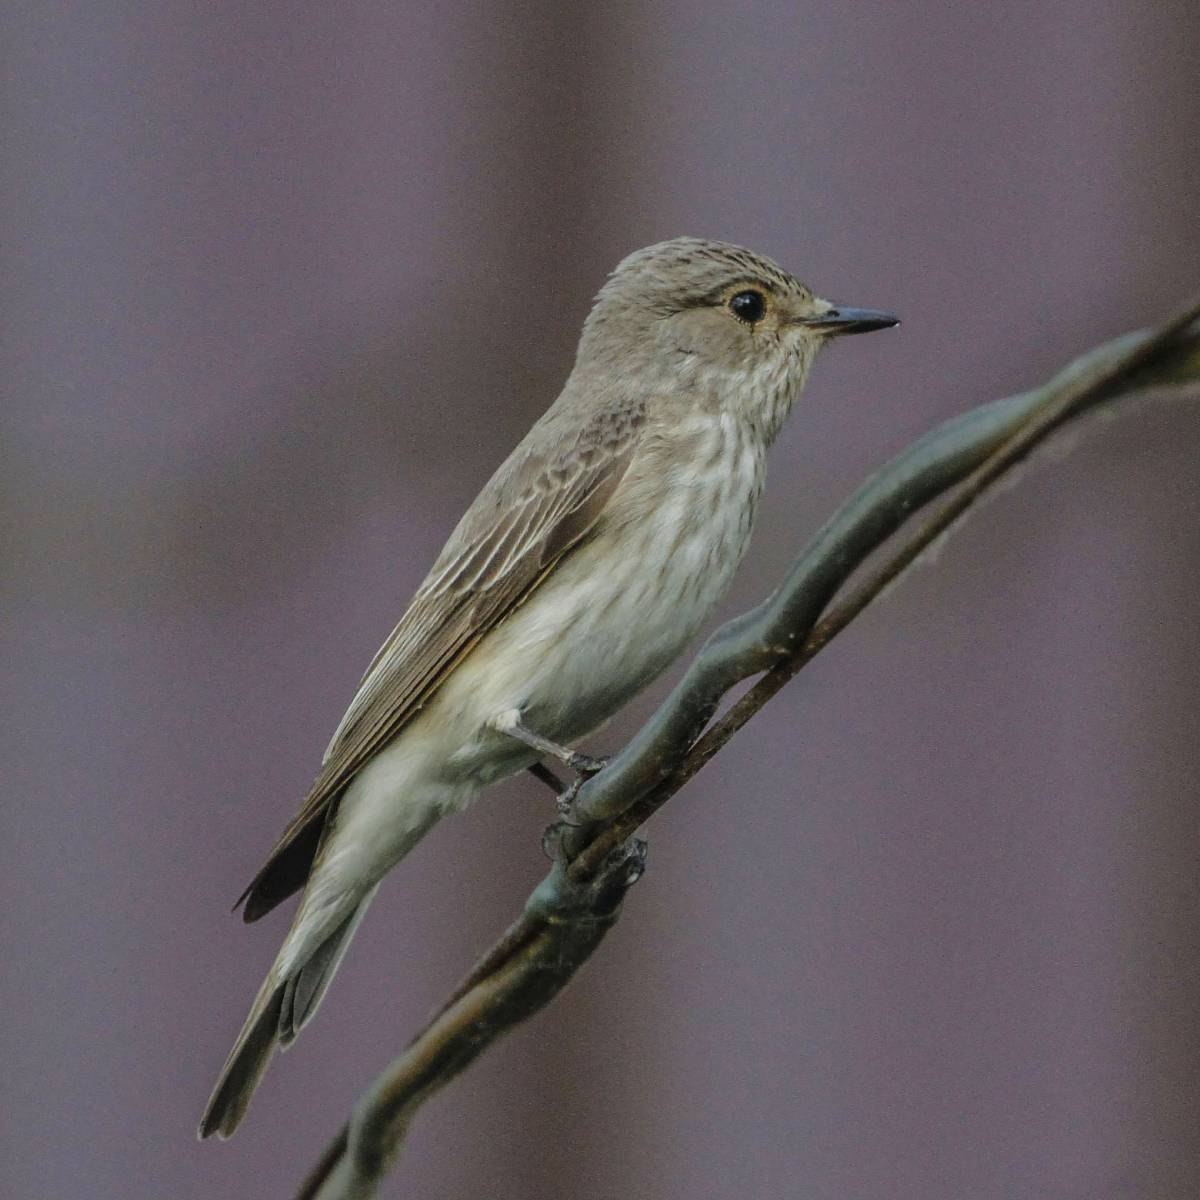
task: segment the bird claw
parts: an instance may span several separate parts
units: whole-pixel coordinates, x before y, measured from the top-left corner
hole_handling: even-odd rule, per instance
[[[583,781],[583,777],[580,777],[556,797],[555,802],[556,809],[562,823],[576,827],[576,823],[570,821],[575,798]]]
[[[568,765],[576,772],[576,779],[556,795],[555,804],[559,819],[547,827],[543,832],[541,844],[543,853],[553,861],[566,861],[567,856],[564,841],[569,833],[588,824],[586,820],[577,819],[574,809],[575,800],[584,783],[604,768],[609,761],[609,757],[597,757],[575,752]]]
[[[609,756],[602,756],[598,757],[575,751],[567,761],[567,765],[582,779],[598,773],[609,763]],[[575,786],[577,789],[579,781],[577,781]]]
[[[577,752],[572,755],[569,765],[576,773],[576,779],[556,796],[556,808],[563,824],[577,829],[583,822],[574,819],[574,802],[583,784],[603,769],[609,762],[608,756],[596,757]]]
[[[555,798],[556,809],[562,823],[574,829],[584,823],[574,819],[574,805],[578,794],[583,785],[595,772],[585,775],[581,774]]]

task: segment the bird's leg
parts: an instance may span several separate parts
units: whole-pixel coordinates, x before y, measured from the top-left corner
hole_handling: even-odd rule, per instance
[[[575,772],[576,778],[568,787],[556,774],[541,763],[535,763],[529,769],[536,777],[549,786],[556,793],[558,810],[565,818],[570,812],[572,803],[583,781],[603,768],[607,760],[582,753],[560,745],[538,734],[523,724],[519,710],[511,709],[502,713],[490,723],[496,730],[515,739],[538,753],[558,760]]]
[[[547,785],[558,796],[562,796],[568,787],[561,778],[541,762],[536,762],[527,769],[536,778]]]
[[[515,739],[538,753],[555,759],[567,766],[578,775],[584,776],[594,774],[604,766],[607,760],[582,753],[560,745],[540,735],[523,724],[520,711],[516,709],[510,709],[498,715],[491,723],[494,729]]]

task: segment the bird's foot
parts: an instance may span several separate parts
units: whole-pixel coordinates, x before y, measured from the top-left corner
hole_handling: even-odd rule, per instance
[[[582,823],[572,819],[575,800],[583,784],[604,768],[610,760],[608,756],[596,757],[576,752],[572,755],[572,759],[568,765],[576,772],[576,778],[571,784],[559,793],[556,799],[556,807],[560,817],[567,825],[576,826]]]
[[[575,780],[569,784],[542,763],[534,763],[528,769],[531,774],[549,787],[556,795],[556,804],[560,814],[566,814],[583,783],[604,768],[610,760],[608,756],[599,757],[572,751],[566,764],[576,775]]]
[[[562,763],[582,779],[594,774],[606,765],[608,758],[593,756],[555,742],[530,729],[522,723],[520,709],[511,709],[501,713],[491,723],[493,728],[521,743],[541,756],[550,758]],[[530,767],[531,772],[559,794],[565,794],[562,780],[543,763],[539,762]]]
[[[578,775],[577,784],[583,780],[597,773],[605,767],[610,760],[608,756],[594,756],[575,751],[570,754],[566,765]]]
[[[566,861],[569,856],[567,846],[573,832],[590,824],[586,819],[580,819],[574,810],[575,800],[584,783],[604,768],[610,760],[607,756],[599,757],[576,754],[571,765],[576,772],[576,778],[571,784],[557,790],[555,803],[559,819],[544,830],[542,838],[542,848],[547,857],[555,861]]]

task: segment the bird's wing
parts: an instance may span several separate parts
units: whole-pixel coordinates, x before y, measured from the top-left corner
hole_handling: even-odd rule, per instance
[[[255,920],[303,884],[316,851],[327,810],[356,772],[410,720],[476,643],[533,593],[557,562],[592,531],[630,464],[642,424],[640,409],[599,415],[564,446],[552,426],[535,429],[489,482],[459,524],[410,605],[368,669],[325,754],[322,767],[302,808],[285,830],[262,869],[243,894],[245,920]]]

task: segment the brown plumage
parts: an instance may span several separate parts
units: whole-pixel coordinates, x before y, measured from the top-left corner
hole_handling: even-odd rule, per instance
[[[463,808],[485,785],[534,763],[539,751],[567,757],[561,745],[597,728],[677,656],[726,587],[746,547],[764,475],[766,451],[799,393],[817,349],[832,335],[895,324],[886,314],[832,308],[775,264],[745,249],[700,239],[682,238],[637,252],[620,264],[595,300],[565,389],[470,506],[402,618],[373,661],[330,744],[310,795],[242,897],[245,920],[254,921],[302,886],[305,890],[294,921],[220,1075],[199,1130],[228,1136],[240,1121],[275,1046],[288,1044],[315,1011],[381,878],[443,814]]]
[[[599,414],[569,442],[549,422],[519,455],[511,456],[482,491],[449,540],[411,604],[364,674],[359,690],[333,736],[310,794],[234,907],[244,904],[243,919],[254,922],[303,885],[314,856],[328,810],[349,779],[381,746],[394,737],[462,657],[532,591],[560,557],[577,545],[597,520],[628,467],[644,413],[640,405]]]

